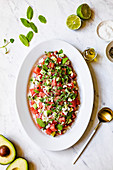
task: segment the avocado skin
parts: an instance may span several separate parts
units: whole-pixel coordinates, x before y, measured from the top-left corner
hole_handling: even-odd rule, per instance
[[[6,147],[7,146],[6,142],[7,143],[11,146],[11,148],[8,149],[11,149],[12,147],[13,150],[14,155],[12,159],[5,163],[0,161],[1,166],[2,165],[6,165],[14,161],[14,160],[16,156],[16,150],[14,146],[10,140],[9,140],[1,134],[0,135],[0,141],[2,138],[5,142]],[[8,158],[10,155],[9,153]],[[3,142],[3,144],[4,144],[4,143]],[[9,146],[8,145],[8,147],[9,147]]]
[[[16,164],[17,160],[19,163],[19,161],[23,161],[26,167],[25,167],[22,169],[21,170],[25,169],[23,170],[28,170],[29,168],[28,167],[28,163],[26,159],[24,158],[18,158],[12,162],[6,169],[7,170],[12,170],[13,167],[13,169],[16,168],[20,168],[19,164]],[[17,165],[12,167],[12,165],[15,165],[15,164]]]

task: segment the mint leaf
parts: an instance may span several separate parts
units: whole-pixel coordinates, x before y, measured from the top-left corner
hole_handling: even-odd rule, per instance
[[[29,31],[26,37],[28,39],[29,43],[33,37],[33,32],[31,31]]]
[[[29,21],[24,18],[20,18],[20,19],[22,23],[25,27],[30,27],[30,25]]]
[[[43,69],[47,71],[48,69],[49,68],[45,65],[43,65]]]
[[[30,22],[30,26],[35,33],[38,33],[38,30],[36,26],[33,22]]]
[[[62,48],[61,50],[59,50],[58,54],[62,54],[63,52]]]
[[[62,64],[65,64],[68,59],[69,58],[63,58],[62,60]]]
[[[34,90],[35,93],[39,93],[39,91],[35,89]]]
[[[47,110],[47,115],[50,115],[51,113],[51,111],[49,110]]]
[[[59,124],[57,126],[58,130],[62,130],[63,129],[63,125]]]
[[[35,103],[34,102],[33,107],[36,111],[37,107],[37,104]]]
[[[33,10],[31,6],[29,6],[27,10],[27,17],[30,21],[33,17]]]
[[[45,17],[41,15],[39,15],[38,18],[40,21],[40,22],[45,23],[47,23],[47,21]]]
[[[21,34],[19,36],[20,41],[26,46],[28,47],[29,45],[29,43],[25,35]]]
[[[38,126],[44,127],[47,125],[39,118],[38,118],[36,119],[38,124],[40,125]]]

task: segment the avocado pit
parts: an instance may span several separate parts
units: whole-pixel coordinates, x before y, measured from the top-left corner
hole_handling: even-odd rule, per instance
[[[6,145],[2,145],[1,147],[0,145],[0,155],[1,157],[5,157],[9,155],[10,154],[10,150],[9,149]]]

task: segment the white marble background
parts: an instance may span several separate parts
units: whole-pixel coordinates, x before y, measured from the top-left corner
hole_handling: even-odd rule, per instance
[[[22,156],[26,158],[29,162],[30,170],[99,170],[113,170],[113,121],[107,124],[103,124],[87,148],[78,161],[73,167],[72,162],[74,157],[80,149],[88,137],[90,133],[95,126],[97,122],[96,112],[103,106],[110,106],[113,110],[113,64],[107,59],[105,54],[105,50],[107,43],[98,38],[96,34],[96,28],[99,22],[104,20],[113,19],[113,0],[96,0],[92,1],[88,0],[84,1],[80,0],[79,1],[73,0],[0,0],[0,47],[3,43],[3,39],[6,38],[7,39],[14,38],[15,40],[14,44],[11,44],[7,47],[11,50],[9,54],[4,54],[4,50],[0,50],[0,133],[4,135],[12,141],[13,141],[17,149],[18,156]],[[94,111],[93,111],[90,123],[85,133],[78,143],[69,149],[59,152],[50,152],[34,146],[32,141],[28,137],[24,131],[18,119],[17,114],[15,103],[15,84],[18,72],[21,65],[27,53],[36,45],[43,41],[55,38],[60,39],[67,41],[72,44],[81,51],[90,46],[95,48],[97,50],[98,54],[97,62],[93,62],[89,64],[93,79],[94,83],[95,91],[95,96]],[[77,6],[84,2],[88,3],[92,9],[92,18],[88,21],[84,22],[82,28],[77,31],[72,31],[67,28],[65,23],[68,15],[75,13]],[[29,48],[25,47],[20,41],[18,37],[20,33],[26,34],[29,31],[21,23],[19,19],[21,17],[26,17],[26,10],[29,5],[33,6],[34,12],[34,16],[33,20],[38,27],[39,33],[35,35],[31,43]],[[43,14],[47,19],[47,24],[45,25],[39,22],[37,18],[38,14]],[[6,166],[0,166],[0,170],[5,170]]]

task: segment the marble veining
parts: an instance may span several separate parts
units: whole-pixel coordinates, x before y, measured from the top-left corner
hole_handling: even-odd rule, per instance
[[[84,22],[80,30],[76,31],[72,31],[67,28],[65,23],[68,15],[75,13],[77,8],[84,1],[69,0],[7,0],[0,0],[0,46],[2,45],[4,37],[7,39],[14,38],[15,40],[14,44],[9,44],[8,49],[10,50],[9,54],[5,55],[3,50],[0,49],[0,133],[4,135],[10,139],[15,145],[17,149],[18,155],[26,158],[29,162],[29,166],[30,170],[92,170],[113,170],[113,160],[112,162],[113,152],[112,146],[113,140],[113,121],[107,124],[103,124],[99,129],[95,136],[87,148],[78,161],[73,167],[72,162],[74,157],[78,152],[87,139],[91,132],[98,122],[97,117],[97,112],[100,108],[104,106],[109,106],[113,110],[113,89],[112,91],[113,83],[113,64],[106,57],[105,53],[105,49],[108,43],[98,38],[96,32],[96,28],[99,23],[104,20],[113,19],[113,13],[112,11],[113,7],[113,0],[97,0],[93,1],[87,0],[85,2],[89,4],[92,10],[92,16],[90,20]],[[15,84],[19,69],[25,57],[30,50],[36,45],[43,41],[55,38],[60,39],[67,41],[72,44],[82,52],[86,47],[93,47],[97,50],[98,54],[97,61],[92,63],[88,64],[93,80],[94,84],[95,96],[94,107],[89,125],[81,139],[73,146],[66,150],[58,152],[52,152],[43,150],[40,148],[35,146],[33,142],[29,138],[23,129],[21,124],[18,119],[17,112],[15,104]],[[26,17],[26,10],[29,5],[33,6],[34,11],[34,15],[33,22],[35,22],[40,32],[37,35],[35,34],[29,48],[22,45],[18,37],[20,33],[27,34],[30,28],[26,28],[21,24],[20,19],[22,17]],[[39,22],[37,18],[39,14],[46,16],[48,23],[45,25]],[[0,166],[0,170],[5,170],[7,166]]]

